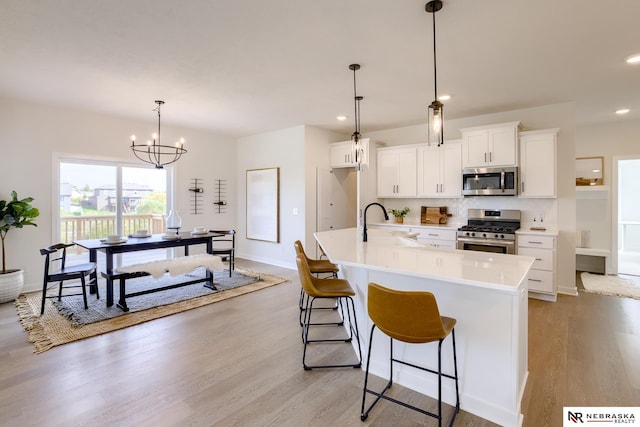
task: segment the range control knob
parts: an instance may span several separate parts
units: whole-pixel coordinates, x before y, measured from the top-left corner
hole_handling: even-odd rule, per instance
[[[473,232],[472,231],[471,236],[475,236],[475,233]]]
[[[501,237],[497,234],[495,234],[494,237],[494,238],[498,239],[496,238],[500,238]]]
[[[503,235],[504,234],[500,235],[500,238],[504,239],[506,237]]]
[[[488,237],[487,236],[486,233],[483,233],[482,236],[484,238]]]

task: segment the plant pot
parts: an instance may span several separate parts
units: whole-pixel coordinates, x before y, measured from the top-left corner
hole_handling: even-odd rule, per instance
[[[401,224],[404,222],[404,218],[402,217],[396,217],[396,223]]]
[[[8,272],[4,274],[0,274],[0,303],[3,303],[15,300],[20,294],[23,288],[24,282],[23,270],[8,270]]]

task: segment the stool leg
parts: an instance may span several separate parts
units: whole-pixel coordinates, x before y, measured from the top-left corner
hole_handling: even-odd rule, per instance
[[[455,385],[456,391],[456,405],[454,415],[454,420],[456,415],[459,411],[460,408],[459,397],[458,372],[457,367],[456,345],[455,342],[455,328],[451,331],[452,339],[453,352],[454,364]],[[453,419],[452,422],[453,424]]]

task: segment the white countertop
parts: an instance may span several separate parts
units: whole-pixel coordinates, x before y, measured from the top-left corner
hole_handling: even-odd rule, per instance
[[[362,242],[362,237],[356,228],[316,232],[316,239],[329,258],[334,263],[402,274],[510,292],[517,292],[518,288],[526,285],[527,274],[534,261],[533,257],[458,250],[440,250],[422,244],[415,240],[397,236],[386,230],[368,229],[368,242]]]
[[[516,231],[516,234],[530,235],[534,235],[547,236],[557,237],[559,234],[558,230],[554,228],[549,228],[543,231],[541,230],[532,230],[529,228],[521,228]]]

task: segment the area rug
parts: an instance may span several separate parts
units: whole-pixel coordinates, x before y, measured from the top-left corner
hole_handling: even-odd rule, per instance
[[[637,284],[632,280],[618,276],[594,274],[586,272],[581,273],[581,278],[585,291],[593,293],[640,299],[640,284]]]
[[[29,336],[29,341],[35,345],[34,353],[41,353],[59,345],[113,331],[242,295],[285,282],[287,279],[236,267],[233,278],[229,281],[228,272],[216,272],[214,282],[219,291],[212,291],[199,283],[183,287],[126,299],[130,310],[127,314],[115,306],[106,309],[106,292],[103,285],[100,289],[101,300],[97,300],[93,294],[88,296],[89,309],[85,312],[81,297],[67,297],[62,299],[63,304],[59,304],[55,299],[47,301],[44,314],[40,317],[41,292],[33,292],[21,295],[15,303],[21,323]],[[117,285],[115,288],[116,296],[113,300],[117,301]],[[149,277],[135,280],[151,280]],[[55,306],[51,301],[56,301]]]

